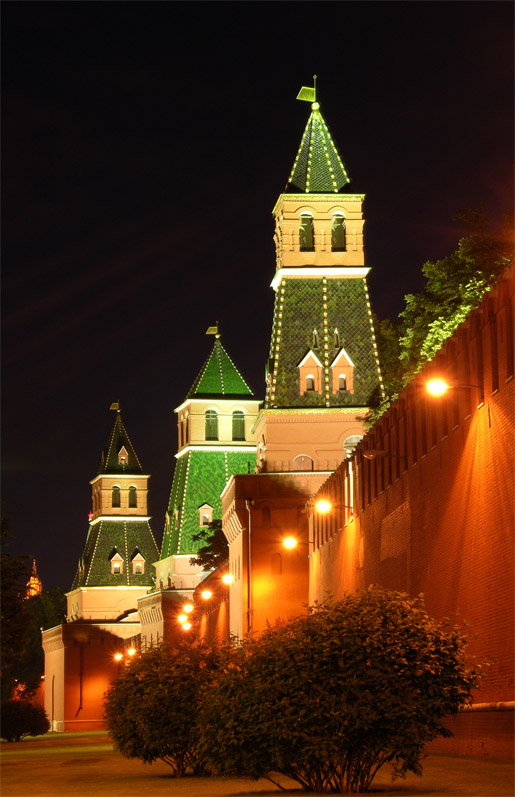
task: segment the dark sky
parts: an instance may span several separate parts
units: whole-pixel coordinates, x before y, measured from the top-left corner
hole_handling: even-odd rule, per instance
[[[316,72],[321,109],[352,180],[348,190],[366,193],[366,256],[372,305],[380,317],[396,317],[406,292],[420,290],[422,263],[451,253],[466,229],[451,219],[458,210],[483,204],[495,225],[513,201],[513,6],[511,2],[36,2],[2,2],[3,236],[3,509],[16,535],[16,550],[36,556],[44,587],[70,587],[87,532],[90,485],[115,418],[108,405],[119,398],[125,425],[146,471],[152,474],[150,503],[154,531],[160,543],[176,448],[176,407],[182,402],[213,343],[204,331],[218,319],[223,343],[258,396],[262,396],[272,317],[274,260],[272,208],[288,177],[310,109],[294,99],[301,85],[310,85]]]

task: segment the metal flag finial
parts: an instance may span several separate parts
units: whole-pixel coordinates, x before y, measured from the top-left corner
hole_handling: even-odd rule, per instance
[[[109,409],[115,411],[120,412],[120,405],[119,401],[115,402],[114,402],[111,404]]]
[[[313,103],[316,102],[316,83],[317,77],[316,73],[313,77],[314,83],[314,87],[307,87],[305,86],[301,87],[296,99]]]
[[[220,335],[218,327],[218,320],[214,326],[209,326],[206,332],[206,335],[215,335],[216,339],[220,339]]]

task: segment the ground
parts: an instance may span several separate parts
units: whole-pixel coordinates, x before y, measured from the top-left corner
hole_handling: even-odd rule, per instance
[[[1,797],[54,797],[58,794],[67,797],[90,795],[97,797],[137,797],[144,794],[163,795],[170,797],[239,797],[278,794],[306,795],[293,782],[281,776],[281,783],[288,791],[281,791],[267,780],[255,781],[239,778],[222,779],[189,777],[179,780],[170,777],[170,767],[160,762],[151,766],[126,759],[114,751],[108,735],[102,732],[49,734],[43,737],[28,738],[18,743],[2,742],[0,750],[1,758]],[[387,771],[378,775],[373,784],[373,793],[383,796],[390,795],[425,797],[431,796],[456,795],[471,797],[511,797],[515,793],[513,766],[512,762],[496,760],[439,756],[430,756],[423,761],[424,773],[421,779],[414,776],[392,783]]]

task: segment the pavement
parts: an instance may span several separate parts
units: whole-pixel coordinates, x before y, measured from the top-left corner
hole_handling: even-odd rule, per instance
[[[115,751],[106,732],[82,733],[48,734],[44,736],[27,738],[17,743],[1,742],[0,749],[2,797],[111,797],[134,797],[166,795],[172,797],[256,797],[274,794],[306,795],[294,781],[277,775],[283,790],[266,779],[255,781],[243,778],[202,778],[190,776],[180,779],[173,778],[169,767],[160,761],[150,765],[134,760],[128,760]],[[513,797],[515,790],[513,762],[480,758],[431,755],[423,760],[423,774],[421,778],[412,775],[392,783],[389,771],[381,769],[373,782],[370,793],[380,796],[415,797],[458,795],[470,797]]]

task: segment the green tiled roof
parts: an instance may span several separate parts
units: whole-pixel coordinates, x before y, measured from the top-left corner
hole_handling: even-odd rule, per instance
[[[81,587],[112,586],[153,586],[153,569],[151,565],[159,557],[158,548],[148,520],[120,520],[110,519],[99,521],[90,525],[85,546],[71,590]],[[144,574],[132,574],[132,560],[138,551],[145,558]],[[115,551],[123,558],[123,572],[119,574],[111,574],[111,557]]]
[[[319,109],[318,102],[313,102],[312,108],[288,182],[287,189],[303,191],[307,193],[338,193],[350,181],[343,163]]]
[[[277,292],[269,364],[269,374],[276,373],[275,393],[272,397],[270,383],[267,390],[266,408],[327,407],[325,395],[314,391],[301,393],[298,366],[308,352],[312,350],[324,368],[324,376],[330,377],[330,365],[343,347],[354,364],[354,392],[344,391],[329,394],[329,407],[367,407],[376,405],[380,397],[380,383],[365,281],[363,278],[327,279],[321,278],[285,278]],[[335,346],[334,329],[338,330],[339,344]],[[314,345],[313,330],[317,330],[318,346]]]
[[[97,475],[104,474],[116,474],[120,473],[133,474],[139,474],[144,472],[135,451],[122,422],[120,411],[117,411],[115,423],[106,447],[103,450],[100,464]],[[123,446],[127,452],[127,461],[120,464],[118,455]]]
[[[221,500],[220,496],[230,477],[235,474],[253,472],[256,464],[255,450],[251,449],[247,452],[191,450],[177,461],[169,504],[161,554],[161,559],[178,554],[194,554],[205,543],[192,541],[193,535],[199,533],[199,507],[208,503],[213,509],[213,519],[221,519]]]
[[[186,398],[207,398],[216,396],[226,398],[244,396],[253,398],[253,392],[246,383],[229,356],[218,338],[217,338],[210,353]]]

